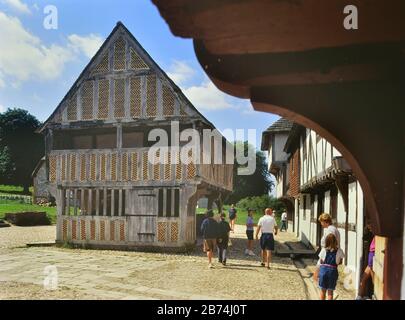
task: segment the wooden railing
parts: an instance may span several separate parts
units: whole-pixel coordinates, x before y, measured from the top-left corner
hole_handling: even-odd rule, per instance
[[[49,155],[49,182],[60,184],[66,183],[83,184],[89,185],[89,183],[97,186],[99,182],[129,182],[142,184],[146,182],[161,181],[173,181],[182,182],[193,179],[198,175],[204,179],[209,183],[228,190],[232,190],[233,184],[233,165],[223,164],[205,164],[197,165],[192,163],[186,164],[181,163],[179,152],[166,152],[163,156],[165,160],[164,164],[154,164],[148,157],[149,148],[139,148],[135,149],[123,149],[119,150],[115,149],[89,150],[74,150],[52,151]]]

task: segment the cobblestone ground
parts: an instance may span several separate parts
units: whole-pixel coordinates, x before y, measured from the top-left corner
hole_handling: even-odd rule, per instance
[[[22,228],[14,227],[0,229],[0,299],[204,299],[242,299],[297,300],[309,298],[304,283],[297,269],[289,258],[274,257],[271,271],[261,267],[259,257],[245,257],[244,252],[246,242],[243,227],[239,226],[232,235],[232,244],[226,268],[216,262],[213,269],[207,269],[207,259],[199,246],[190,254],[170,254],[69,249],[50,247],[36,247],[26,248],[20,247],[26,242],[48,241],[54,239],[55,227]],[[50,265],[56,266],[58,274],[58,289],[53,291],[45,290],[43,285],[45,276],[44,269]],[[286,239],[290,240],[292,236],[288,232],[276,237],[278,247]],[[257,242],[255,252],[259,253]]]

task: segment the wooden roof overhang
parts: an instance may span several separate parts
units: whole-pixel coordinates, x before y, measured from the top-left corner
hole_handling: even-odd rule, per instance
[[[266,0],[207,0],[203,1],[183,0],[152,0],[175,35],[194,39],[195,53],[201,65],[212,81],[220,90],[237,97],[250,99],[255,110],[276,113],[313,130],[331,142],[348,161],[363,189],[375,234],[392,237],[402,236],[403,223],[404,135],[405,112],[403,106],[405,102],[404,80],[405,72],[405,1],[399,0],[375,1],[353,0],[349,3],[357,7],[359,15],[359,30],[346,30],[343,26],[344,15],[343,10],[348,3],[342,0],[314,0],[292,1]]]

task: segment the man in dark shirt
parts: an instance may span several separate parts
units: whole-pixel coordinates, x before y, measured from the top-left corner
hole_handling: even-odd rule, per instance
[[[218,236],[218,222],[213,218],[214,214],[212,210],[208,210],[206,214],[207,218],[203,221],[201,227],[201,231],[203,235],[204,243],[204,247],[207,253],[208,260],[209,264],[208,267],[212,269],[212,258],[216,243],[216,239]]]
[[[229,238],[229,233],[231,229],[228,222],[225,221],[225,214],[221,212],[221,220],[222,221],[218,222],[219,226],[219,236],[217,240],[218,250],[218,257],[219,263],[222,263],[225,267],[227,258],[227,253]]]

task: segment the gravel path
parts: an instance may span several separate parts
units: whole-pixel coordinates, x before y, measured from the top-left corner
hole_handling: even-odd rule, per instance
[[[46,226],[26,227],[12,226],[10,227],[0,228],[0,248],[6,248],[25,247],[27,243],[34,242],[45,242],[54,241],[56,237],[56,226],[54,225],[52,226]]]
[[[296,300],[307,299],[304,283],[297,269],[289,258],[274,257],[271,271],[261,267],[259,257],[245,257],[244,252],[246,241],[243,226],[238,226],[235,233],[231,234],[232,242],[227,267],[215,263],[213,269],[207,269],[207,258],[199,246],[190,254],[169,254],[69,249],[50,247],[14,248],[23,245],[27,241],[48,241],[54,239],[55,227],[46,227],[24,228],[13,227],[8,230],[0,230],[0,241],[3,247],[0,252],[0,298],[19,299],[90,299],[201,299],[205,300],[220,299],[237,299]],[[43,288],[44,268],[50,265],[56,266],[58,274],[58,291],[48,291]],[[291,234],[283,233],[275,240],[291,239]],[[27,233],[23,237],[19,238],[23,230]],[[257,242],[255,252],[259,253]]]

